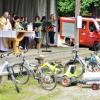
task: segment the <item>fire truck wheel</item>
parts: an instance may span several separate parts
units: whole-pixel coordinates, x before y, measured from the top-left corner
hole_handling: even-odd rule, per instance
[[[93,50],[96,51],[100,50],[100,44],[97,42],[95,42],[93,46]]]

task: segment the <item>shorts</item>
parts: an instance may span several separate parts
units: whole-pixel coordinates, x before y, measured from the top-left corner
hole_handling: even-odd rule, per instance
[[[40,38],[35,38],[35,42],[37,43],[40,43]]]

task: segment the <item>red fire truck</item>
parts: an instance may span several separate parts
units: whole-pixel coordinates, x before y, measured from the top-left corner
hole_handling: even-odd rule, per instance
[[[82,28],[79,29],[79,45],[88,46],[90,48],[95,48],[95,47],[99,42],[100,44],[100,19],[87,18],[83,18],[82,16]],[[70,45],[74,44],[74,39],[75,35],[74,37],[75,29],[75,18],[73,17],[61,17],[60,20],[60,36],[63,40],[64,38],[65,44],[66,42],[69,46]]]

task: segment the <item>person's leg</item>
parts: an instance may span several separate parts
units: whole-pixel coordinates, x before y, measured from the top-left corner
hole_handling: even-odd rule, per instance
[[[54,44],[54,36],[55,32],[51,31],[49,33],[50,43],[51,45]]]
[[[55,32],[52,32],[51,37],[51,43],[54,44],[54,38]]]
[[[34,45],[36,49],[36,45],[37,43],[36,44],[37,39],[36,41],[37,38],[34,39]]]
[[[6,38],[0,37],[0,51],[9,51],[8,42],[7,43]]]
[[[49,35],[50,44],[52,44],[52,32],[50,30]]]
[[[25,36],[21,42],[20,41],[20,45],[24,50],[25,48]]]
[[[26,49],[28,49],[29,42],[29,38],[27,37],[25,37],[25,44],[24,44]]]
[[[39,38],[35,38],[35,48],[38,49],[40,48]]]
[[[35,38],[33,38],[29,37],[28,40],[28,48],[32,49],[35,48]]]
[[[39,49],[40,49],[40,38],[37,38],[36,41],[36,48]]]

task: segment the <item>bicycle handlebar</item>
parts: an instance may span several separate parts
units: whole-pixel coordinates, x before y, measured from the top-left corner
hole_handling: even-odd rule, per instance
[[[72,52],[73,53],[77,53],[79,51],[77,49],[73,49]]]
[[[85,57],[85,61],[89,61],[90,58],[89,57]]]

